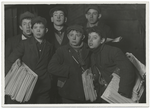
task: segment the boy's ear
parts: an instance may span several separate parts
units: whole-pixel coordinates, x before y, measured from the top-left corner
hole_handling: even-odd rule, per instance
[[[98,19],[100,19],[102,15],[103,14],[99,14]]]
[[[85,14],[86,20],[87,18],[87,14]]]
[[[84,34],[82,40],[84,40],[85,36]]]
[[[22,26],[20,24],[19,28],[22,30]]]
[[[105,38],[102,38],[100,43],[103,44],[105,42]]]
[[[55,21],[54,20],[52,16],[51,18],[51,22]]]
[[[67,21],[67,17],[65,17],[65,24]]]
[[[48,32],[48,28],[46,28],[46,34]]]

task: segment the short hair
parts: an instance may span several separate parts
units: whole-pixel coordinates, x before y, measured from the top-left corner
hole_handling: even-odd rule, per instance
[[[88,34],[94,32],[98,34],[101,38],[105,38],[106,39],[107,38],[105,32],[101,30],[101,28],[97,26],[93,26],[95,27],[90,27],[86,28],[87,35]]]

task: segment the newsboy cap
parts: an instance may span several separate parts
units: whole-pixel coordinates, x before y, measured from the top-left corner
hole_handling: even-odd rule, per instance
[[[32,26],[36,23],[42,23],[46,28],[47,26],[47,20],[44,18],[40,16],[36,16],[38,17],[34,17],[31,21],[31,26],[34,27]]]
[[[32,19],[34,16],[35,18],[35,15],[28,11],[25,12],[21,14],[19,19],[21,23],[22,20],[27,18]]]
[[[53,8],[49,11],[49,15],[52,17],[54,12],[60,10],[64,12],[64,16],[66,17],[67,15],[67,11],[65,7],[61,6],[57,6]]]
[[[85,9],[85,15],[89,9],[94,9],[98,11],[98,13],[101,13],[101,10],[99,6],[95,4],[92,4],[88,5]]]
[[[67,35],[71,30],[75,30],[81,32],[83,35],[84,33],[84,31],[83,26],[79,25],[71,25],[73,26],[69,26],[67,29]]]

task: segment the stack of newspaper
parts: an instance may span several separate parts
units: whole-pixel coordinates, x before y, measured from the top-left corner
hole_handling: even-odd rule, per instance
[[[110,103],[138,103],[143,93],[145,88],[144,89],[143,81],[144,83],[144,79],[143,74],[144,76],[146,72],[145,71],[145,66],[138,61],[138,59],[134,58],[136,57],[131,54],[132,53],[127,53],[127,57],[129,57],[129,60],[136,66],[139,71],[139,72],[136,73],[136,80],[133,90],[132,94],[132,98],[130,99],[123,96],[118,93],[120,78],[117,74],[113,73],[113,75],[112,73],[113,77],[111,81],[102,95],[101,98],[105,100]],[[129,54],[131,55],[128,55]]]
[[[19,102],[27,102],[30,98],[38,78],[37,74],[34,73],[26,64],[22,63],[20,67],[17,62],[21,62],[20,61],[18,58],[12,66],[5,78],[5,95],[9,95],[13,101],[14,100],[15,100]]]
[[[90,100],[92,102],[96,100],[97,98],[97,94],[95,89],[94,88],[93,79],[93,75],[91,71],[91,69],[87,69],[87,70],[83,72],[82,77],[83,86],[85,97],[86,100]]]

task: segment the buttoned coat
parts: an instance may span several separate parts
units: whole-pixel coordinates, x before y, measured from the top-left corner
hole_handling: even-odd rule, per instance
[[[49,62],[51,58],[53,53],[52,46],[49,42],[45,41],[44,47],[42,53],[40,57],[39,56],[37,47],[35,42],[35,38],[33,37],[30,38],[26,40],[21,41],[19,45],[15,48],[6,61],[6,71],[8,71],[13,63],[19,58],[33,71],[38,75],[38,81],[37,81],[34,93],[41,93],[49,90],[51,85],[50,82],[50,77],[48,73],[47,67]]]

